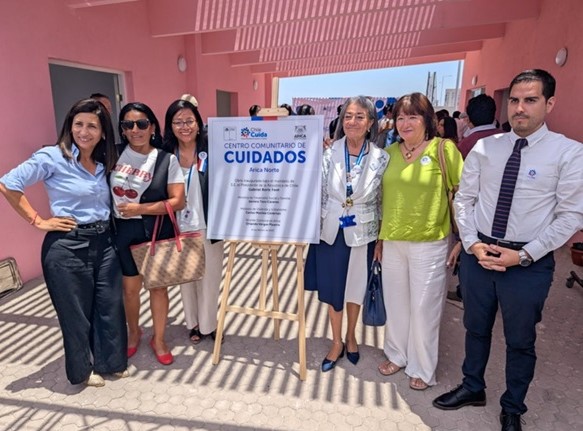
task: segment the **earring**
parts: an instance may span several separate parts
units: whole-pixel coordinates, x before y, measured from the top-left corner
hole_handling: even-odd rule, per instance
[[[155,136],[153,133],[151,136],[151,141],[153,142],[155,140]]]

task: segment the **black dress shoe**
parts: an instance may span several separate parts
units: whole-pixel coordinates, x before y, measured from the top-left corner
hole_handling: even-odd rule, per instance
[[[442,410],[456,410],[465,406],[482,406],[486,405],[486,395],[484,390],[477,392],[472,392],[464,388],[463,385],[459,385],[458,387],[436,398],[433,402],[433,406]]]
[[[327,372],[333,369],[335,366],[338,360],[344,356],[345,345],[343,344],[342,350],[340,354],[337,358],[336,360],[331,360],[327,358],[324,359],[322,363],[321,368],[322,372]]]
[[[349,352],[347,349],[346,354],[347,358],[352,364],[356,365],[358,362],[360,358],[360,356],[359,351],[353,352]]]
[[[510,413],[506,413],[503,409],[500,415],[500,421],[502,426],[501,431],[522,431],[522,423],[521,414],[515,413],[516,414]]]

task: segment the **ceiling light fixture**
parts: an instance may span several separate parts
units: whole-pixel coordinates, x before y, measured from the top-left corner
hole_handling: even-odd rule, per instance
[[[187,69],[187,62],[184,56],[182,55],[181,54],[178,58],[177,63],[178,70],[181,72],[185,72]]]
[[[564,66],[567,60],[568,55],[568,51],[566,47],[561,47],[557,52],[555,59],[555,63],[560,67]]]

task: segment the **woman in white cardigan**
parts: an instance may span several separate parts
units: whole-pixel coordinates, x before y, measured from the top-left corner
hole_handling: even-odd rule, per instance
[[[323,373],[333,369],[346,350],[349,361],[356,364],[360,358],[355,333],[355,329],[367,284],[367,270],[371,266],[375,243],[378,233],[380,213],[381,179],[389,159],[388,154],[374,145],[377,126],[376,110],[370,100],[362,95],[347,100],[341,110],[334,143],[324,151],[322,181],[321,229],[321,242],[310,246],[306,263],[305,289],[318,291],[319,300],[327,303],[333,338],[332,346],[322,363]],[[343,309],[346,301],[347,319],[346,345],[342,339]]]

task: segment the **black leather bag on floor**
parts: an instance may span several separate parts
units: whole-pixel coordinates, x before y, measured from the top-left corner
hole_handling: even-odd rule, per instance
[[[362,315],[364,324],[370,326],[383,326],[386,321],[386,312],[384,303],[381,270],[381,264],[377,261],[373,261],[365,295],[363,306],[363,311]]]

